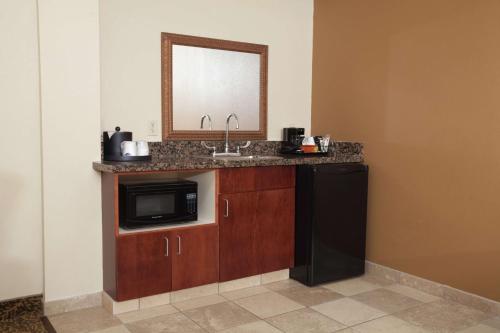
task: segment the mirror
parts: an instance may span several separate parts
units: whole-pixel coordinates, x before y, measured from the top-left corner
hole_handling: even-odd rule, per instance
[[[267,46],[254,44],[174,34],[162,33],[162,105],[163,139],[204,140],[224,140],[227,115],[234,112],[239,117],[240,130],[234,130],[234,122],[230,123],[231,138],[243,140],[267,139]],[[205,114],[209,114],[212,120],[212,132],[206,122],[204,130],[200,129],[200,119]]]

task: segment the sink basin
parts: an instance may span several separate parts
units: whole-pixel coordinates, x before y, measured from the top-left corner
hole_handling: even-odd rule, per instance
[[[199,158],[215,160],[234,161],[258,160],[270,160],[281,159],[284,157],[276,156],[256,155],[251,155],[247,156],[197,156]]]

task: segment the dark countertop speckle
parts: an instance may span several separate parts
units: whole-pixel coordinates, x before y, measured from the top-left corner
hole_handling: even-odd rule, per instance
[[[154,159],[150,162],[109,162],[105,161],[97,162],[93,162],[93,167],[96,171],[114,173],[141,172],[181,170],[214,169],[221,168],[244,167],[267,166],[293,165],[312,164],[339,163],[354,163],[363,162],[363,153],[356,154],[336,152],[338,153],[331,153],[327,156],[310,157],[278,156],[245,160],[239,159],[213,159],[196,156]]]

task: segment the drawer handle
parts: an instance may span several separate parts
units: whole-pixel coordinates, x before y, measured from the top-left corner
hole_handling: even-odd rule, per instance
[[[180,255],[181,253],[181,237],[179,236],[177,236],[178,240],[178,253],[176,254]]]
[[[167,257],[169,256],[169,241],[168,237],[166,237],[164,238],[165,242],[165,247],[164,256]]]
[[[224,199],[225,203],[225,210],[224,217],[229,217],[229,201],[226,199]]]

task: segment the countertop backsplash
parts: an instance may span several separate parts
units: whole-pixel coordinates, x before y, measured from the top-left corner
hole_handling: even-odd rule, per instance
[[[152,156],[153,160],[159,160],[165,158],[184,158],[187,156],[195,156],[210,155],[210,151],[201,145],[201,141],[195,140],[191,141],[175,140],[176,141],[154,142],[149,142],[149,149]],[[278,155],[281,147],[281,141],[271,141],[259,140],[257,141],[252,141],[249,147],[240,149],[242,155]],[[355,142],[331,141],[329,145],[329,156],[335,153],[348,154],[354,154],[356,155],[363,154],[363,144]],[[215,145],[217,148],[217,152],[223,152],[224,148],[224,141],[205,141],[210,146]],[[235,151],[236,147],[245,145],[246,141],[230,141],[230,147],[231,151]],[[102,157],[102,148],[101,150],[101,159]]]

